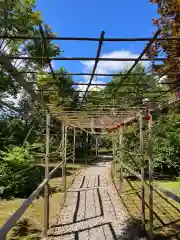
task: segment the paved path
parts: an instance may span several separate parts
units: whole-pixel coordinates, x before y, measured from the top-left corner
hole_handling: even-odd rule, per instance
[[[138,239],[140,238],[126,237],[125,238],[123,229],[125,224],[124,223],[125,219],[127,218],[127,214],[122,203],[121,203],[118,195],[115,189],[111,180],[109,171],[110,163],[99,162],[95,165],[87,168],[76,178],[73,184],[67,193],[67,197],[65,206],[62,212],[58,223],[53,234],[53,239],[56,240],[100,240],[123,239]]]

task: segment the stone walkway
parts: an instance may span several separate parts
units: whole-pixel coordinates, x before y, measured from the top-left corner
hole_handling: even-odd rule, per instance
[[[109,172],[110,163],[100,162],[95,165],[89,167],[82,171],[80,175],[76,178],[73,184],[67,193],[67,197],[65,205],[63,209],[58,223],[54,231],[52,239],[57,240],[101,240],[122,239],[138,239],[140,238],[129,237],[127,238],[127,234],[124,233],[125,221],[127,218],[127,214],[114,187],[110,177],[110,170]]]

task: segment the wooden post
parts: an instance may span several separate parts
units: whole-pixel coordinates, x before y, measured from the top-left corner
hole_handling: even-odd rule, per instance
[[[113,154],[115,154],[114,161],[114,174],[116,174],[116,168],[117,156],[118,158],[117,153],[117,141],[118,137],[116,136],[118,136],[118,132],[116,131],[115,130],[114,144],[114,149],[115,153]]]
[[[144,189],[144,144],[143,127],[143,116],[141,111],[139,120],[140,128],[140,146],[141,162],[141,210],[142,226],[143,230],[145,230],[145,206]]]
[[[65,129],[64,138],[64,178],[63,183],[64,187],[64,191],[66,191],[66,166],[67,152],[67,126],[65,125],[64,131]]]
[[[64,122],[62,122],[62,127],[61,131],[62,137],[62,162],[63,160],[62,169],[62,184],[64,188],[65,191],[65,184],[66,186],[65,181],[66,181],[65,178],[65,129]]]
[[[149,164],[149,219],[149,230],[150,236],[149,236],[151,240],[153,239],[153,182],[153,169],[152,152],[152,115],[150,111],[149,110],[149,114],[150,118],[148,124],[149,135],[148,140],[148,148]]]
[[[113,135],[112,140],[113,155],[112,168],[112,174],[114,178],[115,168],[115,138]]]
[[[90,135],[90,158],[92,162],[92,146],[93,140],[92,142],[93,138],[92,140],[92,135]]]
[[[119,135],[120,133],[119,138],[119,143],[120,157],[120,162],[123,162],[123,128],[122,126],[119,130]],[[124,166],[120,165],[120,193],[122,193],[123,187],[123,167]]]
[[[76,138],[76,128],[74,128],[73,137],[73,167],[75,163],[75,152]],[[75,168],[74,169],[75,171]]]
[[[86,166],[88,163],[88,131],[86,134]]]
[[[44,188],[44,237],[47,237],[47,233],[49,228],[49,188],[48,181]],[[46,115],[46,147],[45,164],[45,179],[48,179],[49,177],[49,149],[50,131],[50,115],[48,112]]]
[[[95,145],[96,153],[96,158],[98,155],[98,139],[96,135],[96,139],[95,137],[96,141]]]

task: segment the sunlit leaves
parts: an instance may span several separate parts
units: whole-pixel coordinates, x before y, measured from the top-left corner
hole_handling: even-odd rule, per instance
[[[158,5],[158,10],[159,18],[153,20],[154,25],[159,29],[161,29],[161,32],[159,37],[175,37],[179,36],[180,32],[180,1],[178,0],[153,0],[149,2],[151,2]],[[172,40],[170,41],[162,41],[156,42],[151,46],[147,52],[148,57],[152,58],[164,54],[169,58],[178,57],[180,56],[180,42],[178,41]],[[179,69],[178,68],[178,60],[169,60],[167,61],[166,62],[166,67],[170,67],[170,71],[167,73],[168,79],[168,81],[173,81],[178,80],[179,75],[178,74]],[[168,75],[169,72],[177,72],[177,75],[171,76],[173,75]],[[159,69],[160,72],[163,69]],[[172,84],[171,87],[173,87]]]

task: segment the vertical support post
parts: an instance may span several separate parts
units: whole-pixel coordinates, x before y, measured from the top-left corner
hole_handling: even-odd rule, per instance
[[[90,135],[90,160],[92,160],[92,147],[93,141],[92,143],[93,138],[92,140],[92,135]]]
[[[118,132],[116,131],[115,130],[114,144],[115,157],[114,160],[114,174],[116,174],[116,166],[117,158],[115,158],[119,156],[116,156],[117,152],[117,141],[118,137],[116,136],[118,136]]]
[[[95,137],[96,141],[95,145],[96,153],[96,158],[98,155],[98,138],[96,134],[96,139]]]
[[[47,237],[47,233],[49,228],[49,184],[47,183],[44,188],[44,237]],[[49,150],[50,132],[50,115],[48,112],[46,115],[46,147],[45,164],[45,178],[48,179],[49,177]]]
[[[113,135],[112,140],[113,155],[112,168],[112,174],[114,178],[115,168],[115,138]]]
[[[67,154],[67,127],[65,124],[65,128],[64,131],[65,129],[64,140],[64,182],[63,183],[64,187],[64,191],[66,191],[66,168]]]
[[[86,166],[88,163],[88,131],[86,134]]]
[[[73,135],[73,167],[75,163],[75,152],[76,138],[76,128],[74,128]],[[75,170],[75,169],[74,168],[74,170]]]
[[[150,239],[152,240],[153,238],[153,184],[152,186],[153,178],[153,169],[152,152],[152,115],[149,109],[149,116],[150,118],[148,124],[149,135],[148,138],[148,148],[149,164],[149,219],[149,225]]]
[[[123,162],[123,127],[121,127],[119,131],[119,147],[120,149],[119,148],[120,152],[120,162]],[[123,188],[123,167],[124,166],[120,165],[120,193],[122,192]]]
[[[62,169],[62,184],[64,188],[64,192],[65,190],[66,185],[66,181],[65,177],[66,179],[65,172],[65,126],[63,121],[62,123],[62,131],[61,129],[62,135],[62,162],[63,160]]]
[[[144,190],[144,143],[143,126],[143,115],[141,111],[140,114],[139,120],[140,128],[140,146],[141,162],[141,210],[142,226],[143,230],[145,230],[145,198],[144,193],[145,195]]]

